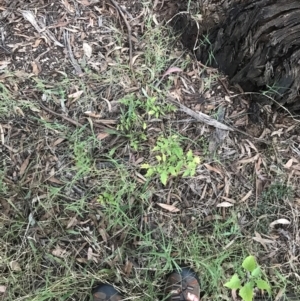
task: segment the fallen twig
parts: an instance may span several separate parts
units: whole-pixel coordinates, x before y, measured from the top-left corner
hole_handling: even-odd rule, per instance
[[[62,114],[60,114],[54,111],[43,105],[41,101],[39,100],[37,100],[41,108],[47,112],[53,115],[57,116],[61,118],[78,127],[82,127],[85,125],[81,123],[66,116]],[[104,121],[99,121],[102,125],[95,123],[95,122],[92,124],[93,126],[94,127],[103,129],[104,127],[107,128],[105,125],[106,125],[105,121],[103,120]]]
[[[69,34],[67,30],[64,30],[64,39],[66,47],[68,51],[69,57],[73,66],[76,71],[76,72],[79,76],[83,74],[83,70],[82,72],[81,68],[78,63],[74,57],[70,43]]]
[[[66,120],[72,124],[76,126],[81,127],[84,125],[68,117],[61,114],[57,113],[43,105],[41,101],[38,101],[41,108],[45,110],[46,111],[51,114],[59,117]]]
[[[181,104],[177,101],[171,97],[168,97],[168,101],[169,101],[174,104],[178,107],[184,112],[190,116],[201,122],[205,123],[216,128],[233,132],[234,131],[244,135],[260,142],[267,144],[271,144],[271,143],[263,139],[257,138],[245,132],[235,128],[231,127],[228,126],[222,123],[203,113],[199,112],[198,113]]]
[[[226,125],[207,115],[203,113],[199,112],[198,113],[181,104],[175,100],[171,98],[168,99],[168,100],[177,106],[184,112],[197,120],[219,129],[224,130],[230,131],[234,131],[235,130]]]
[[[219,148],[217,147],[221,146],[227,136],[228,132],[228,131],[217,128],[216,128],[211,135],[211,137],[209,143],[209,150],[210,154],[214,154],[214,152]],[[225,115],[225,111],[224,107],[219,107],[217,120],[221,123],[224,119]]]
[[[126,18],[126,17],[123,12],[123,9],[121,9],[117,2],[113,1],[115,0],[110,0],[111,3],[119,13],[124,21],[126,25],[128,33],[129,51],[129,63],[131,70],[132,68],[132,45],[131,32],[131,28]]]
[[[21,10],[21,12],[25,20],[29,21],[34,28],[38,31],[38,33],[45,37],[47,41],[51,40],[53,41],[55,45],[57,45],[61,47],[64,47],[64,45],[60,43],[50,31],[42,24],[43,25],[39,24],[38,23],[34,15],[31,11],[25,10]],[[43,27],[43,28],[41,27],[42,25]]]

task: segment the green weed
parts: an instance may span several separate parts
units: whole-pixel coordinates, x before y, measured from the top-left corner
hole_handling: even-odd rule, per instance
[[[147,140],[147,124],[145,121],[147,115],[151,116],[153,115],[157,118],[162,116],[175,110],[175,107],[172,105],[164,105],[157,101],[156,97],[148,97],[145,99],[137,99],[134,95],[129,95],[119,100],[119,101],[122,106],[121,109],[121,114],[118,125],[117,129],[123,133],[127,137],[130,142],[131,147],[135,150],[137,150],[142,142]]]
[[[177,176],[183,172],[183,177],[188,176],[192,176],[195,174],[197,165],[200,163],[200,158],[194,155],[190,149],[185,155],[180,143],[180,136],[173,135],[167,138],[163,137],[158,137],[156,146],[151,150],[156,153],[156,163],[152,164],[142,164],[140,168],[147,169],[146,177],[150,177],[154,175],[159,175],[162,183],[166,185],[167,181],[170,176]]]
[[[264,290],[271,294],[271,289],[270,285],[267,281],[263,279],[263,275],[260,266],[258,265],[254,256],[248,256],[243,260],[242,266],[246,272],[242,273],[243,277],[241,280],[238,274],[234,274],[229,281],[223,285],[229,288],[235,290],[239,290],[239,294],[241,298],[245,301],[252,301],[253,299],[254,288],[256,287],[261,290]]]

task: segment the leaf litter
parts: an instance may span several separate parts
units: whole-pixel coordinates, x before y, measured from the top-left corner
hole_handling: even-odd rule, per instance
[[[0,108],[1,162],[1,184],[6,190],[0,200],[2,231],[0,258],[15,272],[23,271],[26,262],[33,262],[26,269],[32,274],[39,288],[45,286],[49,271],[53,271],[52,279],[59,279],[64,276],[63,260],[71,264],[73,258],[79,265],[72,272],[76,282],[84,281],[84,289],[79,288],[78,298],[84,299],[93,279],[101,280],[95,271],[115,269],[125,277],[125,282],[130,283],[134,272],[138,273],[145,268],[149,243],[143,238],[131,236],[128,224],[112,225],[106,206],[119,206],[113,202],[119,191],[103,192],[104,187],[117,185],[118,178],[126,173],[128,188],[136,183],[131,193],[126,193],[117,199],[133,209],[127,212],[136,223],[135,228],[150,229],[156,243],[166,238],[175,243],[178,236],[183,239],[179,226],[187,232],[194,231],[209,237],[217,223],[224,222],[235,214],[238,218],[237,225],[245,239],[252,242],[248,252],[255,252],[261,264],[279,267],[281,273],[290,279],[297,278],[298,260],[300,250],[299,225],[299,124],[286,113],[274,113],[262,105],[263,123],[254,123],[246,113],[250,105],[246,97],[229,86],[226,80],[214,69],[206,68],[200,63],[189,58],[189,64],[185,63],[184,49],[175,43],[167,55],[175,59],[158,72],[151,74],[144,60],[146,45],[142,38],[145,31],[145,21],[149,10],[132,2],[121,1],[116,4],[93,1],[80,1],[74,2],[63,0],[50,6],[31,1],[22,4],[22,11],[13,10],[5,3],[1,9],[1,20],[10,20],[5,24],[4,45],[9,51],[1,53],[0,83],[16,101]],[[193,177],[171,179],[165,188],[156,177],[149,184],[135,162],[152,161],[151,151],[160,132],[167,135],[170,129],[185,137],[184,146],[186,150],[190,149],[202,159]],[[118,134],[117,124],[122,113],[119,100],[129,93],[135,94],[138,99],[154,93],[149,87],[158,82],[156,88],[163,90],[169,81],[168,92],[158,99],[166,105],[170,99],[182,109],[158,119],[145,119],[147,139],[140,151],[135,151],[128,142],[128,138]],[[171,1],[154,1],[158,23],[165,19],[173,6]],[[127,66],[130,60],[137,75],[149,72],[148,85],[128,75],[129,70],[119,69],[123,65]],[[18,300],[19,292],[8,289],[10,283],[1,278],[0,293],[10,294],[9,298]],[[22,283],[24,292],[32,298],[38,294],[23,278],[18,278],[18,283]],[[128,289],[134,298],[145,291],[142,284],[135,290]],[[233,248],[237,239],[233,234],[223,247]],[[129,172],[119,171],[117,162],[122,162]],[[129,57],[129,35],[132,40],[132,58]],[[100,76],[94,78],[86,73],[87,68]],[[145,200],[140,186],[148,185]],[[34,216],[36,223],[28,225],[28,216]],[[223,113],[221,120],[211,117],[218,114],[220,108]],[[12,7],[19,7],[21,2],[12,0]],[[141,253],[135,253],[133,246],[140,246]],[[285,185],[293,188],[291,193],[285,192]],[[214,292],[209,291],[207,299],[214,297]],[[90,269],[87,276],[80,269]],[[283,184],[274,188],[271,183]],[[238,128],[240,132],[232,131],[232,127]],[[9,279],[8,272],[4,272],[4,277]],[[38,266],[47,267],[42,272]],[[135,196],[134,189],[140,192]]]

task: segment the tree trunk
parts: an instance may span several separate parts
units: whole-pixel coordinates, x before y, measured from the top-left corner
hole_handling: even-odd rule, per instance
[[[268,95],[282,104],[293,104],[295,108],[300,105],[299,91],[300,87],[300,0],[249,0],[243,1],[233,0],[231,6],[225,14],[225,18],[217,25],[208,30],[207,35],[202,35],[200,46],[196,54],[198,59],[203,63],[218,68],[230,77],[232,84],[237,83],[247,92],[265,92],[261,95]],[[190,44],[196,40],[191,37]]]

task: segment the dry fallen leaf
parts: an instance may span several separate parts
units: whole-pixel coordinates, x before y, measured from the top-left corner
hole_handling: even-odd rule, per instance
[[[222,196],[221,198],[230,203],[234,204],[237,202],[233,199]]]
[[[220,202],[222,203],[217,204],[217,207],[225,207],[223,208],[231,207],[234,205],[226,201],[224,202]]]
[[[83,50],[86,57],[89,58],[92,56],[92,48],[89,44],[85,43],[83,43]]]
[[[286,225],[291,224],[289,223],[291,222],[286,219],[283,218],[281,219],[276,220],[271,223],[270,222],[270,227],[273,227],[278,224]]]
[[[223,176],[222,172],[216,168],[211,166],[212,165],[206,164],[203,165],[210,171],[216,172],[217,173],[221,175],[222,176]]]
[[[92,4],[87,0],[80,0],[80,3],[84,6],[88,6]]]
[[[294,159],[292,158],[283,166],[288,169],[292,166]]]
[[[32,63],[31,61],[32,71],[34,74],[34,75],[38,75],[40,72],[41,71],[40,68],[39,64],[37,62],[33,61]]]
[[[99,232],[100,234],[103,240],[103,241],[107,243],[108,239],[107,238],[107,234],[105,230],[101,228],[100,227]]]
[[[156,204],[163,208],[173,213],[178,212],[181,210],[175,207],[175,206],[162,203],[158,203]]]
[[[175,72],[180,72],[184,71],[180,68],[176,67],[170,67],[162,76],[163,79],[165,76]]]
[[[5,144],[5,140],[4,131],[2,126],[0,123],[0,130],[1,142],[3,146]]]
[[[75,214],[75,216],[71,218],[67,225],[67,229],[71,228],[72,227],[77,224],[77,217]]]
[[[66,139],[64,138],[59,138],[52,143],[52,147],[54,147],[58,145]]]
[[[97,138],[98,140],[102,140],[109,136],[109,133],[101,133],[101,132],[97,135]]]
[[[252,190],[250,190],[240,201],[239,203],[242,203],[246,201],[252,194]]]
[[[255,232],[255,237],[252,237],[252,239],[262,244],[262,245],[275,243],[275,241],[274,240],[262,238],[260,234],[257,232]]]
[[[10,264],[10,268],[14,271],[21,271],[21,268],[18,262],[16,261],[11,261]]]
[[[83,90],[79,90],[81,91],[78,91],[74,93],[68,95],[68,98],[72,98],[76,100],[77,99],[81,96],[84,91]]]
[[[73,13],[74,11],[73,7],[71,6],[67,0],[62,0],[62,3],[70,13]]]
[[[6,286],[0,285],[0,293],[5,293],[5,292],[7,288]]]
[[[88,261],[89,261],[93,259],[93,251],[91,247],[88,248],[87,257]]]
[[[87,263],[88,262],[87,259],[81,258],[76,258],[76,261],[80,263]]]
[[[87,259],[88,261],[92,260],[96,263],[98,263],[98,261],[96,257],[97,257],[97,255],[93,253],[93,250],[90,246],[88,249],[87,255]]]
[[[20,116],[25,117],[25,115],[23,111],[20,107],[16,106],[14,108],[15,113],[19,115]]]
[[[90,117],[96,118],[100,118],[103,116],[100,114],[98,114],[94,112],[90,111],[85,111],[84,114]]]
[[[64,251],[60,246],[57,246],[56,249],[52,250],[51,254],[52,252],[52,256],[53,255],[57,257],[64,258],[68,256],[69,256],[69,251],[68,253],[65,249]]]
[[[31,155],[29,155],[24,161],[21,166],[20,168],[19,175],[21,177],[23,176],[27,167],[29,163],[29,160]]]
[[[7,67],[11,62],[9,61],[0,61],[0,70],[1,70]]]
[[[132,270],[133,264],[131,261],[127,260],[124,267],[124,271],[127,277],[129,276]]]
[[[47,180],[52,183],[54,183],[59,185],[63,185],[64,183],[58,179],[52,176],[53,177],[48,178]]]

